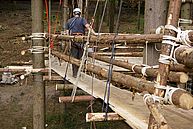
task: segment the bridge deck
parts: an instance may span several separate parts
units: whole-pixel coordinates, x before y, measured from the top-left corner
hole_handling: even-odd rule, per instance
[[[111,86],[110,101],[109,101],[111,109],[113,110],[125,119],[126,122],[133,128],[143,129],[147,128],[148,124],[149,111],[143,101],[143,100],[142,96],[136,94],[135,97],[134,101],[132,101],[132,93],[126,90],[118,88],[112,85]],[[164,116],[168,122],[171,127],[177,129],[193,129],[193,121],[192,123],[193,117],[193,111],[187,111],[180,109],[178,109],[172,106],[162,106],[164,107],[160,110],[162,111]],[[81,73],[81,78],[79,79],[78,86],[80,88],[86,92],[93,95],[95,98],[99,98],[103,99],[104,98],[104,94],[106,82],[98,79],[94,78],[92,84],[92,77],[83,73]],[[52,70],[53,70],[61,76],[64,77],[66,68],[66,63],[62,62],[60,66],[57,58],[52,58]],[[66,79],[73,84],[75,84],[76,80],[76,79],[72,77],[71,68],[71,64],[69,68],[68,67],[67,77]]]

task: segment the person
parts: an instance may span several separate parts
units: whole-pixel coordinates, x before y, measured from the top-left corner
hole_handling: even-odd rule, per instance
[[[69,35],[80,36],[85,35],[85,29],[91,29],[91,33],[95,34],[94,30],[92,29],[85,19],[86,18],[81,17],[81,10],[79,8],[75,8],[73,11],[73,13],[74,17],[70,18],[67,22],[65,27],[66,29],[66,34]],[[79,42],[75,42],[71,41],[71,56],[78,59],[82,59],[81,58],[83,54],[83,50],[84,44]],[[76,79],[77,75],[77,74],[79,67],[73,64],[72,65],[73,78],[74,76]]]

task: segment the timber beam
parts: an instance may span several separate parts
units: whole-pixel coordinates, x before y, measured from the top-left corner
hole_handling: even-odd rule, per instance
[[[155,89],[155,83],[141,79],[137,78],[117,72],[112,72],[112,81],[116,82],[125,86],[125,87],[137,89],[135,90],[139,92],[147,91],[152,94],[154,93]],[[181,89],[177,89],[179,90],[175,90],[173,94],[171,96],[171,100],[173,104],[180,107],[184,109],[191,109],[193,106],[193,96],[187,92]],[[93,73],[106,78],[108,77],[108,70],[92,64],[86,64],[87,70]],[[62,53],[56,51],[52,51],[52,54],[57,57],[66,61],[67,62],[74,64],[78,66],[80,65],[80,61],[72,57],[71,56],[69,60],[69,56],[65,55]]]
[[[86,116],[86,122],[101,121],[107,121],[105,120],[110,121],[115,121],[120,120],[118,121],[123,120],[125,119],[123,118],[119,115],[116,113],[106,113],[108,114],[104,113],[87,113]]]
[[[176,59],[178,62],[179,63],[183,64],[189,68],[193,68],[193,48],[191,47],[183,46],[179,46],[181,47],[176,48],[176,50],[174,54],[175,54]]]
[[[144,67],[145,66],[139,65],[138,65],[126,62],[119,60],[113,60],[112,63],[117,66],[131,70],[132,70],[137,73],[141,73],[140,74],[144,71],[142,71]],[[183,72],[171,72],[173,71],[170,72],[168,77],[169,81],[174,82],[181,83],[185,83],[187,82],[189,78],[187,74]],[[156,78],[158,73],[158,70],[151,67],[150,67],[145,70],[145,74],[149,77],[152,77]],[[108,58],[104,58],[104,57],[92,54],[89,54],[89,56],[99,60],[102,61],[107,62],[105,63],[110,63],[110,59]]]
[[[94,100],[94,97],[90,95],[83,95],[81,96],[75,96],[73,103],[74,102],[85,102],[89,101]],[[72,102],[72,97],[70,96],[61,96],[63,97],[59,97],[59,103],[67,103]]]
[[[163,35],[161,34],[131,34],[129,35],[120,35],[116,36],[115,42],[119,42],[134,43],[157,43],[162,41],[162,39]],[[61,35],[52,35],[53,40],[54,39],[65,40],[69,40],[73,39],[74,41],[79,42],[86,41],[87,37],[88,36],[77,36]],[[114,37],[114,35],[100,35],[102,36],[97,37],[99,36],[91,36],[90,38],[90,42],[104,42],[102,43],[113,41]]]
[[[56,91],[61,91],[68,90],[72,90],[74,85],[72,84],[56,84]]]

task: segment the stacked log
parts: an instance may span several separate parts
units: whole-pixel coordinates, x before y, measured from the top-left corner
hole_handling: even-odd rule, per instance
[[[145,67],[141,65],[137,65],[130,63],[118,60],[113,60],[112,63],[113,64],[117,66],[125,68],[130,70],[134,70],[134,72],[142,74],[140,73],[142,73],[142,69]],[[169,81],[174,82],[181,83],[185,83],[187,82],[189,78],[187,74],[183,72],[171,72],[173,71],[170,72],[168,77]],[[157,77],[158,71],[159,70],[149,67],[151,68],[147,68],[145,74],[146,72],[146,75],[150,77],[155,77],[153,78]],[[108,58],[104,58],[104,57],[92,54],[88,54],[92,57],[101,61],[103,61],[109,63],[110,63],[110,59]]]

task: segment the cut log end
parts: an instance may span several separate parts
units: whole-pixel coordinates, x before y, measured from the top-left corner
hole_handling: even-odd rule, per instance
[[[181,76],[180,74],[180,83],[187,83],[187,82],[189,78],[189,77],[186,73],[182,72],[180,72]]]
[[[189,110],[193,108],[193,97],[189,94],[182,94],[179,99],[180,104],[180,108],[181,106],[184,110],[185,109]]]

